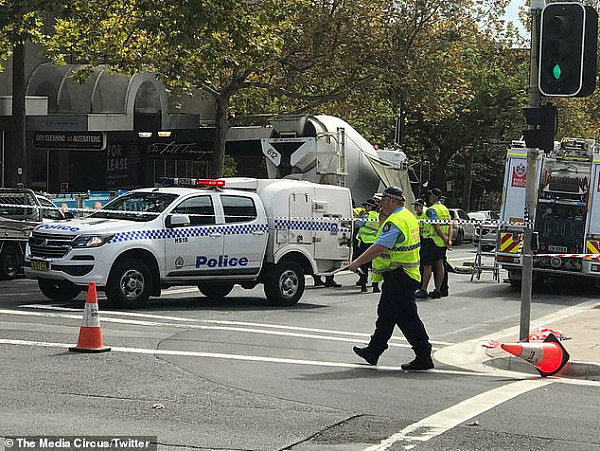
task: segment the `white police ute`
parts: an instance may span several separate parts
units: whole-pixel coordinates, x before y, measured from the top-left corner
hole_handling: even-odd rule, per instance
[[[352,204],[348,188],[321,185],[298,180],[237,178],[215,180],[162,178],[160,186],[134,190],[120,196],[86,218],[69,220],[56,224],[41,224],[34,229],[26,246],[25,271],[27,277],[37,279],[42,293],[52,300],[71,300],[92,282],[105,291],[109,304],[136,305],[147,301],[150,296],[160,296],[162,288],[180,285],[197,285],[201,293],[211,298],[221,298],[230,293],[235,283],[249,289],[262,282],[267,299],[274,305],[292,305],[298,302],[304,291],[306,274],[329,275],[350,258]]]

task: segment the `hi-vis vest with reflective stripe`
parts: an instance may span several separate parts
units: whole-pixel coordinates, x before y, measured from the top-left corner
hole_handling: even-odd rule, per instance
[[[448,209],[443,204],[439,203],[435,203],[429,208],[434,210],[436,212],[438,220],[450,221],[450,215]],[[444,241],[435,231],[431,225],[432,229],[430,236],[438,247],[446,247],[446,243]],[[447,235],[449,232],[449,224],[439,224],[443,233]]]
[[[364,224],[360,227],[357,235],[357,239],[367,244],[373,244],[376,240],[379,228],[379,214],[375,211],[369,211],[368,218]]]
[[[407,274],[416,281],[420,281],[421,279],[419,268],[419,250],[420,246],[419,225],[414,215],[407,209],[405,208],[400,211],[389,216],[378,231],[377,238],[381,235],[381,231],[385,228],[387,223],[391,222],[403,233],[403,242],[396,242],[393,248],[385,251],[384,253],[374,259],[372,263],[372,271],[376,274],[394,270],[401,266]]]
[[[431,231],[429,230],[433,228],[432,227],[431,224],[419,222],[419,226],[421,235],[421,239],[427,238],[431,236]],[[426,213],[426,209],[425,207],[421,214],[416,214],[415,216],[417,220],[422,220],[426,221],[429,219]]]

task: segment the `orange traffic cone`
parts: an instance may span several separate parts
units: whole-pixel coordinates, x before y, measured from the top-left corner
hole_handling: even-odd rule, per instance
[[[549,334],[543,343],[507,343],[501,344],[502,349],[514,355],[523,359],[534,366],[540,372],[541,376],[549,376],[554,374],[561,370],[568,361],[570,357],[567,351],[553,334]]]
[[[69,351],[80,352],[103,352],[110,351],[112,348],[103,346],[101,330],[100,326],[98,305],[97,298],[96,286],[95,282],[90,282],[88,289],[85,307],[84,308],[82,325],[80,328],[77,346],[69,348]]]

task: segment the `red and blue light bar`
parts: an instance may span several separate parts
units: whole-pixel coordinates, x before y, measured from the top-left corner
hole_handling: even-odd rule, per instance
[[[161,177],[158,181],[159,185],[170,187],[214,187],[219,188],[225,186],[225,180],[219,179],[203,179],[185,178],[181,178]]]

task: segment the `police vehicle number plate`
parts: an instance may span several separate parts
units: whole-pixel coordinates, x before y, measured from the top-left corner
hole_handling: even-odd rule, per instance
[[[563,246],[551,245],[548,246],[549,251],[553,252],[566,253],[567,251],[567,247]]]
[[[32,260],[31,259],[30,264],[32,270],[41,271],[47,271],[49,267],[48,261],[40,260]]]

